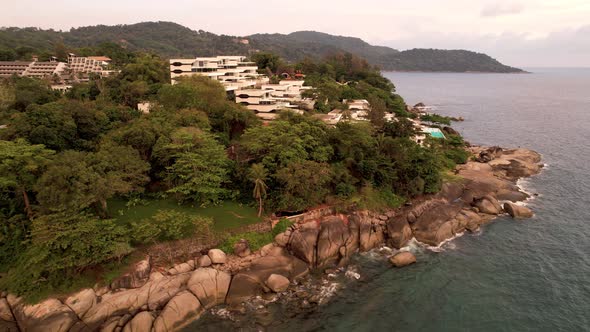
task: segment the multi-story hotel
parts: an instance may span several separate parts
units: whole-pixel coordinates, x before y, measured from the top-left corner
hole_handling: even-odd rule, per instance
[[[175,84],[179,77],[186,76],[197,75],[206,76],[219,81],[225,87],[226,91],[233,91],[243,89],[251,88],[261,84],[268,83],[268,78],[257,73],[258,68],[254,62],[247,62],[245,57],[241,56],[218,56],[216,57],[202,57],[191,59],[170,59],[170,65],[171,83]]]
[[[236,102],[243,105],[250,110],[254,111],[257,116],[264,120],[272,120],[277,118],[280,111],[287,110],[302,114],[304,111],[297,109],[297,105],[291,105],[288,101],[279,99],[273,97],[274,90],[268,89],[247,89],[245,90],[240,90],[236,91]]]
[[[8,77],[14,75],[22,76],[23,74],[32,62],[18,61],[0,61],[0,77]]]
[[[54,75],[61,76],[67,68],[67,64],[62,62],[53,61],[47,62],[34,61],[24,62],[18,61],[14,62],[10,61],[0,61],[0,77],[8,77],[14,75],[30,77],[41,78],[50,77]]]
[[[258,73],[258,68],[254,62],[248,62],[244,56],[218,56],[216,57],[199,57],[192,59],[170,59],[170,71],[172,84],[177,83],[179,77],[195,75],[205,76],[218,81],[225,87],[226,91],[232,91],[235,95],[236,102],[255,112],[257,116],[264,120],[272,120],[278,117],[278,113],[283,110],[288,110],[303,114],[302,110],[298,109],[299,105],[313,105],[313,101],[301,98],[301,92],[311,87],[303,87],[304,80],[284,80],[276,84],[269,84],[269,78]]]
[[[77,73],[89,74],[92,73],[98,74],[102,76],[106,76],[110,75],[112,71],[106,69],[112,60],[105,56],[95,56],[81,57],[74,54],[70,53],[68,57],[68,65],[72,72]]]

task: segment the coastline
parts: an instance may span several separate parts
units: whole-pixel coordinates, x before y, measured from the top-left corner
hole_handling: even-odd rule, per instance
[[[396,73],[412,73],[435,74],[534,74],[534,72],[530,72],[525,70],[520,71],[508,72],[480,71],[423,71],[415,70],[417,71],[409,70],[383,70],[382,68],[381,72]]]
[[[479,159],[457,167],[456,174],[461,180],[446,183],[440,193],[416,198],[404,207],[384,213],[361,211],[330,215],[297,223],[259,251],[242,257],[220,253],[215,251],[165,270],[153,268],[149,258],[137,264],[127,289],[106,287],[98,289],[86,289],[63,300],[49,299],[35,305],[26,305],[23,300],[8,294],[1,294],[0,309],[7,310],[20,330],[83,331],[103,330],[108,331],[168,331],[179,330],[197,319],[207,310],[223,304],[231,311],[243,312],[245,303],[258,296],[270,296],[281,291],[269,282],[270,275],[280,275],[288,279],[288,292],[312,271],[320,271],[322,276],[331,274],[338,268],[344,269],[354,255],[387,245],[394,253],[404,250],[413,239],[428,246],[439,247],[465,232],[477,232],[479,227],[503,213],[498,201],[518,202],[530,198],[517,185],[518,180],[537,174],[541,169],[539,153],[524,149],[505,150],[498,148],[472,147],[471,152]],[[306,302],[315,304],[314,294],[309,293]],[[312,284],[310,290],[319,289]]]

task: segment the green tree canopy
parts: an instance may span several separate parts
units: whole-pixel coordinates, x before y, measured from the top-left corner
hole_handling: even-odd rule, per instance
[[[278,171],[276,177],[279,183],[278,191],[281,193],[275,200],[276,207],[281,210],[292,211],[299,211],[318,204],[323,203],[330,191],[329,184],[332,178],[331,169],[327,163],[321,163],[309,160],[293,162]]]
[[[32,204],[28,193],[37,182],[38,178],[52,158],[54,151],[46,149],[44,145],[31,145],[24,140],[8,141],[4,141],[0,140],[0,190],[12,193],[14,198],[18,200],[22,199],[24,206],[24,210],[30,218],[33,216]]]
[[[199,204],[204,205],[211,203],[216,204],[228,196],[229,192],[224,186],[229,182],[230,161],[225,151],[224,146],[217,142],[212,135],[198,128],[188,127],[179,129],[172,134],[169,143],[163,145],[157,152],[163,163],[168,165],[166,178],[172,188],[168,191],[177,194],[181,200],[191,200]]]
[[[117,194],[121,195],[133,192],[141,191],[148,178],[146,174],[149,168],[148,164],[140,159],[138,153],[130,147],[107,145],[95,153],[71,151],[66,151],[56,156],[36,185],[37,197],[42,207],[47,211],[79,211],[94,205],[102,216],[108,215],[107,200]]]

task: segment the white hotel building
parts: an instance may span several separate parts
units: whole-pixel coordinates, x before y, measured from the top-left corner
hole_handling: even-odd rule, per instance
[[[170,65],[171,83],[175,84],[178,78],[184,76],[199,75],[206,76],[219,81],[225,87],[226,91],[234,91],[240,89],[251,88],[261,84],[268,83],[268,78],[257,73],[258,68],[255,63],[245,61],[247,57],[239,56],[218,56],[216,57],[202,57],[190,59],[170,59]]]
[[[247,108],[255,112],[257,116],[264,120],[272,120],[278,117],[279,111],[288,110],[299,113],[303,113],[297,105],[305,105],[313,107],[313,101],[301,98],[301,92],[312,87],[303,87],[303,80],[284,80],[276,84],[269,84],[269,78],[264,75],[258,74],[258,68],[254,62],[247,61],[245,56],[218,56],[216,57],[199,57],[192,59],[170,59],[171,84],[175,84],[180,77],[196,75],[206,76],[218,81],[225,87],[226,91],[232,91],[235,95],[235,102],[243,105]]]

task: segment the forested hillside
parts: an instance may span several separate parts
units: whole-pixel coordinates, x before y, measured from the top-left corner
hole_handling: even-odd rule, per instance
[[[0,290],[37,299],[46,295],[91,286],[98,282],[109,284],[107,266],[121,268],[122,259],[151,246],[191,238],[214,244],[229,241],[226,228],[203,212],[204,208],[230,204],[258,209],[259,216],[280,212],[295,212],[325,204],[344,210],[353,208],[378,210],[398,206],[407,198],[439,191],[445,173],[457,163],[464,163],[468,157],[462,137],[449,135],[448,140],[433,140],[423,147],[412,140],[415,132],[402,98],[396,94],[394,85],[364,60],[349,54],[333,56],[317,62],[309,60],[294,65],[275,58],[270,62],[257,56],[259,63],[276,64],[262,67],[273,75],[286,71],[300,70],[313,87],[309,93],[318,100],[316,113],[344,105],[344,99],[360,98],[369,100],[372,107],[366,122],[343,121],[332,128],[308,114],[281,113],[279,120],[263,125],[252,112],[230,100],[221,83],[196,75],[171,86],[166,61],[157,56],[119,51],[121,73],[106,78],[92,77],[89,82],[76,84],[64,94],[51,90],[47,81],[15,76],[0,80],[0,203]],[[264,245],[273,239],[269,233],[245,233],[235,235]],[[124,216],[150,204],[162,207],[152,213],[130,218]],[[146,100],[154,103],[150,113],[143,114],[134,109],[138,102]],[[396,113],[399,121],[384,121],[385,113]],[[241,216],[232,215],[232,221],[244,222]]]
[[[18,59],[29,56],[34,53],[46,57],[59,53],[68,48],[96,47],[104,43],[115,43],[124,47],[130,51],[144,51],[156,53],[165,58],[176,57],[210,56],[220,54],[228,55],[249,54],[260,51],[273,52],[292,62],[310,58],[318,59],[328,55],[344,51],[352,53],[368,60],[372,64],[384,70],[411,71],[492,72],[521,72],[521,70],[507,66],[484,54],[461,50],[444,50],[418,49],[401,52],[392,48],[371,45],[358,38],[337,36],[311,31],[302,31],[289,34],[259,34],[243,37],[218,35],[200,30],[196,31],[172,22],[146,22],[130,25],[105,26],[103,25],[78,28],[65,32],[32,28],[3,28],[0,32],[0,61]],[[247,40],[248,44],[242,43]]]

